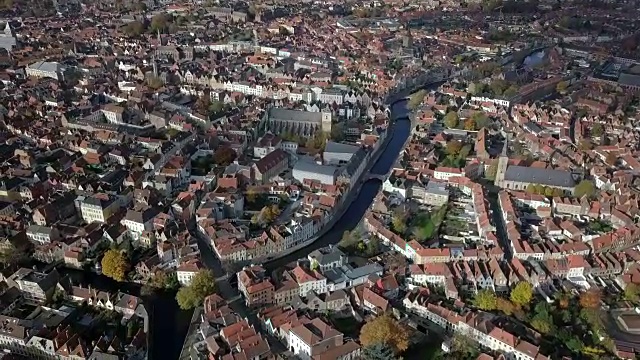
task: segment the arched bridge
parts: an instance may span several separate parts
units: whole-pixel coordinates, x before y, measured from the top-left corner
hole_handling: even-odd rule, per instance
[[[364,181],[373,180],[378,180],[382,182],[385,182],[388,176],[388,174],[383,175],[381,174],[370,173],[365,176]]]

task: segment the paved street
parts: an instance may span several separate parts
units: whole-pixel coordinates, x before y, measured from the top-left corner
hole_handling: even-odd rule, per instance
[[[209,241],[198,230],[194,219],[189,225],[189,231],[197,240],[203,264],[211,269],[214,273],[219,294],[228,302],[230,307],[258,330],[262,328],[255,312],[246,306],[238,289],[230,284],[230,277],[236,274],[228,274],[221,262],[210,246]],[[393,154],[389,153],[387,148],[392,138],[396,137],[394,131],[396,127],[392,126],[382,145],[382,149],[374,160],[369,162],[358,180],[353,190],[349,192],[342,204],[341,210],[334,216],[318,235],[319,238],[334,228],[336,224],[350,208],[350,204],[356,199],[358,194],[362,189],[366,176],[369,172],[378,173],[385,172],[396,161],[398,153],[397,148]],[[271,269],[276,263],[280,264],[284,261],[289,262],[304,256],[318,247],[324,246],[321,241],[317,241],[304,248],[264,265]],[[287,350],[276,338],[261,331],[268,340],[273,352],[277,354]],[[394,118],[405,117],[407,113],[406,106],[396,104]],[[401,140],[401,147],[409,135],[410,128]],[[398,110],[401,115],[397,116]]]
[[[286,348],[281,344],[279,340],[263,331],[259,320],[255,311],[248,308],[245,304],[240,293],[237,288],[232,286],[229,281],[229,275],[222,266],[222,263],[210,247],[207,239],[198,232],[194,221],[189,228],[192,235],[197,239],[199,248],[201,252],[201,259],[204,265],[211,269],[216,277],[216,283],[219,295],[223,297],[228,302],[231,309],[244,318],[267,338],[272,351],[276,354],[286,351]]]

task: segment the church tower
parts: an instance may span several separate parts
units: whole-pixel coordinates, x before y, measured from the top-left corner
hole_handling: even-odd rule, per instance
[[[154,77],[158,77],[158,69],[157,65],[156,56],[154,55],[152,59],[153,73]]]
[[[504,188],[505,176],[509,160],[507,153],[508,145],[508,136],[506,136],[504,146],[501,154],[498,160],[497,169],[494,184],[500,188]]]
[[[8,37],[12,37],[14,36],[13,29],[12,29],[9,21],[6,21],[5,23],[5,27],[3,31],[3,36]]]
[[[413,37],[412,35],[409,27],[407,23],[406,27],[406,31],[404,36],[403,37],[403,47],[405,48],[409,48],[413,46]]]

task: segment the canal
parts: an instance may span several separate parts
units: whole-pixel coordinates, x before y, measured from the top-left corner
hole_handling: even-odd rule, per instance
[[[338,243],[345,231],[354,229],[360,221],[378,193],[382,185],[380,181],[375,179],[367,181],[363,184],[359,193],[344,214],[327,233],[308,246],[283,257],[267,262],[263,265],[268,272],[270,272],[287,264],[306,256],[310,251],[330,245]],[[406,106],[408,101],[399,101],[392,105],[391,117],[396,120],[391,131],[392,137],[378,160],[372,167],[371,172],[375,174],[386,174],[392,167],[396,161],[400,152],[404,146],[411,132],[411,123],[408,117],[409,111]]]
[[[169,293],[164,293],[151,297],[142,297],[150,317],[150,345],[149,360],[178,359],[190,323],[192,311],[184,311],[179,308],[175,299],[175,294]],[[344,231],[355,228],[372,202],[381,187],[380,180],[370,180],[363,184],[359,193],[345,213],[325,235],[310,245],[293,253],[265,264],[266,268],[270,271],[305,256],[312,250],[339,242]],[[377,174],[386,174],[392,167],[411,132],[411,128],[405,101],[401,101],[394,104],[392,108],[392,118],[397,120],[390,130],[391,137],[386,147],[378,160],[373,166],[371,172]],[[112,292],[121,291],[140,297],[140,286],[132,283],[119,283],[105,276],[90,272],[65,268],[58,268],[59,272],[72,278],[74,284],[90,285],[96,288]],[[222,271],[219,263],[210,250],[202,250],[203,260],[209,267]],[[220,286],[225,295],[233,296],[237,289],[227,289],[229,282],[225,282],[224,286]],[[234,302],[233,306],[234,310],[240,310],[241,302]]]
[[[152,297],[140,296],[141,285],[133,283],[120,283],[108,277],[91,272],[60,267],[57,271],[62,275],[68,275],[72,280],[73,284],[80,284],[86,287],[90,286],[97,289],[114,293],[118,291],[141,297],[149,315],[149,360],[178,359],[190,323],[192,312],[181,310],[175,300],[175,293],[162,293]]]

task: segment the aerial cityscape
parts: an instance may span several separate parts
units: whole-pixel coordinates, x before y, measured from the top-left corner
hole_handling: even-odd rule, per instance
[[[640,359],[640,3],[627,0],[385,0],[381,1],[77,0],[3,0],[0,13],[0,360],[247,360],[278,359],[325,360],[501,360]]]

